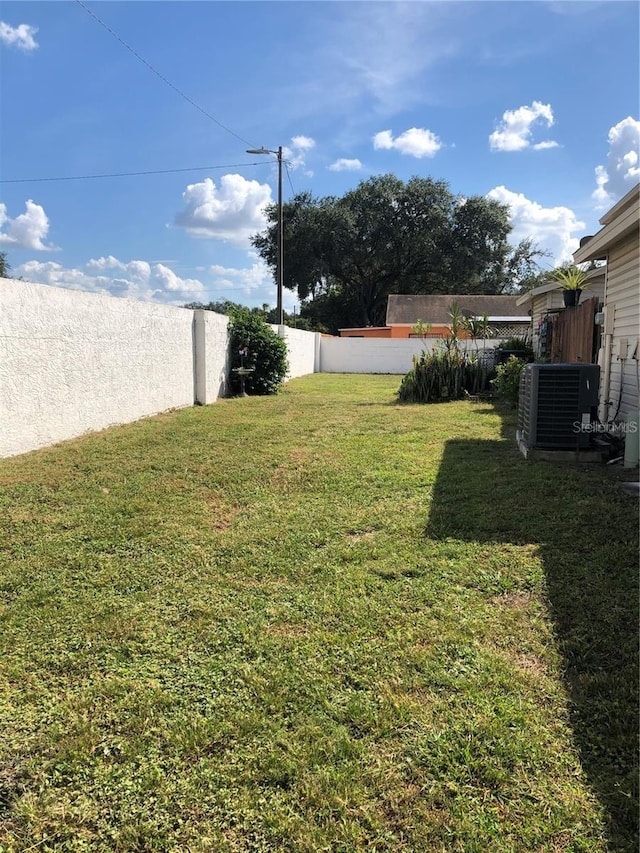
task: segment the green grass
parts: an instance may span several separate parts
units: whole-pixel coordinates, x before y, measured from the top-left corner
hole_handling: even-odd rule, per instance
[[[612,469],[525,463],[514,447],[512,417],[474,403],[398,407],[394,398],[398,377],[317,375],[293,381],[276,397],[227,400],[138,422],[0,463],[0,851],[299,851],[305,853],[464,851],[628,851],[637,849],[637,506],[616,487]]]

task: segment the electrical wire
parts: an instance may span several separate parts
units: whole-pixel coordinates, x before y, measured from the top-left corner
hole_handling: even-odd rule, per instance
[[[40,182],[55,182],[153,175],[168,174],[193,171],[204,171],[212,169],[238,168],[261,165],[260,162],[171,169],[83,175],[9,179],[0,179],[0,184],[10,184]],[[181,97],[196,109],[224,130],[248,146],[257,147],[224,124],[200,106],[169,80],[126,42],[92,10],[80,0],[75,1],[83,9],[153,73]],[[295,192],[288,167],[285,161],[285,167],[290,186],[295,196]]]
[[[261,162],[248,162],[242,163],[171,169],[142,171],[136,171],[120,173],[110,173],[70,176],[6,179],[0,178],[0,184],[10,184],[34,182],[72,181],[107,178],[169,174],[195,171],[205,171],[217,169],[240,168],[247,166],[256,166],[265,165]]]
[[[224,130],[245,144],[249,147],[253,147],[251,143],[224,124],[203,108],[170,81],[126,42],[94,12],[80,0],[75,1],[82,8],[153,73],[175,92],[192,106]]]
[[[292,193],[295,197],[295,192],[290,173],[290,171],[286,162],[284,162],[285,168],[289,183],[290,187],[291,187]]]

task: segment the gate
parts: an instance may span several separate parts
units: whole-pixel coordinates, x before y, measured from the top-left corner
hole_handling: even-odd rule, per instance
[[[597,355],[598,336],[597,331],[600,327],[595,325],[595,315],[598,309],[599,299],[594,297],[572,308],[566,308],[558,312],[551,320],[550,360],[555,363],[566,362],[572,362],[595,363]]]

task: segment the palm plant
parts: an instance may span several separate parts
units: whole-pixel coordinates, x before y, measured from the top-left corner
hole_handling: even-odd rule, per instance
[[[577,266],[572,264],[567,264],[556,268],[552,271],[551,278],[557,282],[559,287],[564,290],[581,290],[585,288],[586,272]]]
[[[463,318],[461,325],[474,341],[476,346],[476,351],[478,348],[478,340],[485,340],[493,336],[493,329],[490,328],[488,315],[485,313],[481,318],[471,317]]]

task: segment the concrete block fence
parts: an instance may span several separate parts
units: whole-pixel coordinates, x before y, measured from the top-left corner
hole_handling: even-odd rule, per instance
[[[115,424],[126,423],[173,408],[212,403],[229,391],[229,338],[227,317],[209,311],[188,309],[0,278],[0,458],[16,455]],[[288,379],[316,372],[405,374],[411,367],[413,356],[424,350],[426,342],[418,339],[395,340],[362,338],[333,338],[292,328],[273,326],[287,343],[289,362]]]

